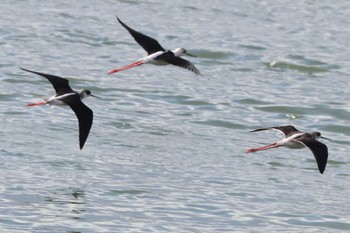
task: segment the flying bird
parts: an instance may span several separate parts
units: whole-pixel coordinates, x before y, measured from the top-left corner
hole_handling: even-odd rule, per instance
[[[268,130],[275,130],[281,132],[286,136],[282,140],[272,143],[268,145],[257,148],[252,148],[247,150],[246,152],[249,153],[279,147],[281,146],[286,147],[293,149],[299,149],[307,147],[311,150],[314,156],[318,166],[319,171],[322,175],[327,164],[328,154],[328,150],[326,145],[316,140],[316,139],[321,138],[331,140],[321,136],[321,133],[316,131],[308,133],[302,132],[296,129],[294,126],[289,125],[287,126],[282,126],[263,128],[257,129],[250,132],[254,132]]]
[[[135,40],[148,54],[148,55],[144,57],[129,65],[120,68],[114,69],[109,71],[108,74],[111,74],[125,70],[148,63],[152,63],[157,65],[170,64],[184,68],[193,72],[196,74],[200,75],[199,71],[191,62],[180,57],[181,56],[186,55],[196,57],[196,56],[190,54],[183,48],[177,48],[173,50],[166,50],[160,45],[158,41],[131,28],[124,23],[117,17],[117,19],[122,26],[128,31]]]
[[[82,149],[86,141],[90,131],[93,121],[93,111],[85,105],[81,100],[87,97],[92,96],[98,98],[100,98],[96,96],[91,94],[91,91],[84,89],[78,92],[72,90],[67,79],[60,77],[48,74],[32,71],[27,69],[21,68],[22,70],[36,74],[41,76],[47,79],[51,83],[55,90],[56,94],[40,102],[27,104],[27,106],[50,105],[68,105],[75,113],[79,123],[79,135],[80,149]]]

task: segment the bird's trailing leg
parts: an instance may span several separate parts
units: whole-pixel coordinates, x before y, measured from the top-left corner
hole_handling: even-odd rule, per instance
[[[48,103],[45,101],[41,101],[43,102],[31,103],[27,104],[27,106],[33,106],[44,105]]]
[[[111,74],[125,70],[144,64],[144,62],[142,61],[137,61],[133,63],[120,68],[109,71],[108,74]]]
[[[265,150],[277,147],[280,146],[276,143],[274,143],[264,146],[256,148],[253,148],[246,150],[246,153],[249,153],[258,151]]]

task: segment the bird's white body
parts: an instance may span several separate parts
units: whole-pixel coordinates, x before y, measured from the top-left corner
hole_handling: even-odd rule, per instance
[[[166,52],[164,51],[159,51],[155,53],[154,53],[139,59],[136,61],[143,63],[143,64],[148,63],[150,63],[156,65],[164,65],[169,64],[163,61],[157,60],[154,59],[156,58]]]
[[[91,95],[91,92],[87,90],[83,89],[78,92],[72,92],[61,95],[55,95],[50,97],[46,99],[42,102],[31,104],[29,104],[29,106],[42,105],[48,104],[49,105],[54,105],[58,106],[67,105],[63,100],[69,96],[78,94],[81,100]]]
[[[52,96],[47,99],[44,99],[46,103],[46,104],[59,106],[62,105],[67,105],[66,103],[61,100],[65,98],[68,96],[76,94],[77,93],[68,93],[63,95],[58,96],[56,95]]]
[[[304,134],[305,133],[297,133],[287,138],[283,138],[282,140],[276,142],[276,143],[278,146],[282,146],[287,147],[291,149],[300,149],[305,148],[305,145],[298,141],[292,141],[296,138]]]
[[[138,61],[144,63],[150,63],[156,65],[167,65],[170,64],[166,62],[161,60],[155,60],[157,57],[167,52],[165,51],[159,51],[154,53],[153,53],[149,55],[139,59]],[[177,48],[173,50],[170,51],[173,52],[174,56],[178,57],[182,56],[186,54],[186,50],[182,48]]]

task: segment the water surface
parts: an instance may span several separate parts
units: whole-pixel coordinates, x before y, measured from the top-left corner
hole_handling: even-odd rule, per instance
[[[21,1],[5,0],[1,2],[0,53],[1,160],[0,165],[0,229],[4,232],[313,232],[343,232],[350,229],[349,182],[348,158],[350,113],[349,80],[350,69],[348,48],[350,3],[346,1],[332,2],[295,1],[291,2],[269,1],[157,1],[81,1],[70,3],[63,1]],[[53,74],[69,78],[73,89],[87,88],[104,99],[89,98],[84,101],[94,112],[94,124],[83,151],[79,150],[76,118],[69,108],[44,106],[29,108],[26,104],[54,94],[51,85],[43,78],[21,71],[20,67]],[[106,71],[131,63],[146,54],[116,20],[116,15],[133,28],[158,39],[165,48],[184,47],[199,58],[188,57],[204,75],[199,77],[179,67],[146,65],[109,76]],[[255,128],[291,124],[304,131],[318,130],[333,141],[326,141],[329,151],[328,165],[324,174],[319,174],[312,154],[308,149],[298,150],[279,149],[246,155],[244,150],[277,140],[281,135],[271,132],[248,133]]]

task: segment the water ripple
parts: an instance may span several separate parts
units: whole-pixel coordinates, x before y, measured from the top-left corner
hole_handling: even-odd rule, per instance
[[[350,142],[350,117],[348,46],[350,31],[349,4],[345,1],[286,1],[269,4],[264,1],[200,1],[143,1],[125,0],[103,1],[17,1],[5,0],[1,3],[0,58],[0,127],[0,177],[0,232],[7,232],[273,232],[336,232],[349,230],[348,183],[350,179],[348,153]],[[86,98],[83,102],[94,111],[94,123],[84,149],[80,150],[78,144],[78,125],[75,115],[69,108],[44,106],[29,108],[25,104],[48,96],[55,91],[47,80],[25,74],[17,67],[22,67],[68,77],[73,89],[88,88],[103,99]],[[263,142],[267,143],[277,138],[273,133],[249,134],[253,128],[291,123],[300,129],[319,130],[333,141],[327,141],[329,156],[326,172],[320,175],[311,151],[280,149],[251,154],[243,153],[246,149]],[[135,29],[154,37],[166,48],[184,47],[198,58],[187,58],[197,66],[204,76],[198,76],[176,66],[157,67],[150,64],[113,75],[106,74],[109,69],[126,64],[146,54],[115,18],[116,14]],[[149,16],[139,12],[153,12]]]

